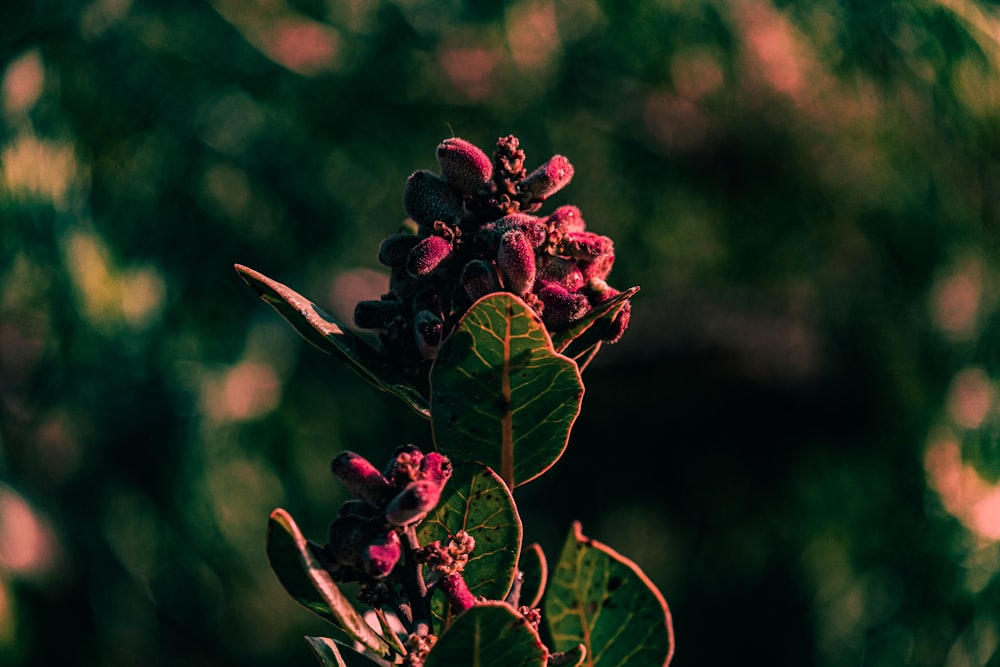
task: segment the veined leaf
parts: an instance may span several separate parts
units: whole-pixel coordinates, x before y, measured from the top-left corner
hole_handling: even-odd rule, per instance
[[[371,629],[361,615],[339,589],[327,571],[312,552],[308,542],[291,516],[281,508],[272,511],[268,526],[266,542],[266,551],[271,566],[284,588],[295,600],[314,613],[336,625],[349,636],[377,655],[390,660],[394,657],[395,653],[385,640]]]
[[[344,360],[367,381],[381,390],[399,397],[413,410],[427,419],[430,415],[426,395],[404,377],[401,372],[359,336],[342,326],[332,317],[306,298],[285,285],[273,280],[250,268],[238,264],[234,266],[243,280],[256,291],[263,301],[270,305],[308,341],[321,350]]]
[[[495,600],[504,598],[512,585],[522,539],[522,525],[512,497],[505,484],[491,469],[477,462],[455,464],[453,474],[436,509],[428,515],[418,528],[419,542],[425,545],[436,540],[445,541],[463,529],[475,539],[475,547],[462,573],[472,594]],[[438,615],[444,617],[444,603],[435,596]]]
[[[548,624],[556,650],[569,651],[580,642],[585,645],[587,654],[583,664],[589,667],[649,667],[668,664],[672,658],[674,642],[671,616],[666,603],[658,589],[635,564],[609,547],[582,535],[580,523],[575,521],[546,591],[543,616]]]
[[[426,667],[451,667],[464,666],[487,667],[545,667],[548,654],[536,631],[524,617],[504,602],[488,602],[475,605],[457,617],[453,624],[442,634],[424,662]]]
[[[464,315],[455,329],[442,344],[431,370],[431,421],[436,447],[455,461],[476,460],[494,469],[511,489],[537,477],[554,464],[565,450],[572,425],[579,414],[584,388],[577,365],[570,359],[555,352],[547,330],[535,312],[516,295],[495,292],[480,299]]]

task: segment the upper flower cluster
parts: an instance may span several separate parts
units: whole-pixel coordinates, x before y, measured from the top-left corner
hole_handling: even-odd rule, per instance
[[[569,183],[575,171],[567,158],[557,154],[529,174],[524,167],[524,153],[513,135],[498,139],[492,161],[480,148],[460,138],[445,139],[437,148],[438,173],[419,169],[408,178],[403,199],[409,219],[403,230],[386,238],[379,249],[379,261],[391,269],[390,291],[377,300],[360,302],[354,312],[356,326],[379,330],[381,342],[391,356],[406,365],[433,358],[441,341],[474,301],[492,292],[507,291],[520,297],[539,314],[549,331],[562,331],[586,315],[592,307],[620,293],[605,282],[615,260],[613,240],[587,230],[579,208],[571,205],[560,206],[547,216],[534,216],[545,200]],[[617,342],[627,326],[630,310],[627,301],[605,336],[606,342]]]

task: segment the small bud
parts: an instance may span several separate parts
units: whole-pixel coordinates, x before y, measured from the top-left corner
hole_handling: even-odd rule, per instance
[[[390,291],[399,301],[409,302],[420,290],[424,289],[426,285],[426,281],[424,277],[416,277],[410,274],[404,266],[391,269],[389,285]]]
[[[493,170],[492,162],[486,153],[473,144],[465,140],[457,138],[451,138],[445,140],[438,145],[436,152],[442,175],[447,182],[466,194],[474,194],[486,183],[492,178]]]
[[[615,343],[621,338],[628,325],[630,319],[631,303],[627,301],[621,310],[616,314],[602,340],[609,343]],[[618,295],[620,291],[610,286],[602,279],[594,278],[588,282],[585,291],[591,304],[596,305],[614,297]]]
[[[356,499],[351,499],[342,503],[338,509],[338,516],[343,517],[348,516],[352,516],[368,520],[377,517],[379,512],[366,502]]]
[[[386,469],[384,475],[392,485],[401,489],[411,482],[417,479],[423,454],[419,448],[412,444],[406,444],[397,448],[392,459]]]
[[[578,259],[592,260],[600,256],[613,255],[614,251],[613,241],[608,237],[589,232],[571,232],[566,234],[560,248],[560,254],[569,256]]]
[[[475,301],[484,296],[501,290],[500,282],[496,267],[493,263],[485,260],[472,260],[464,267],[461,277],[461,281],[466,292],[471,300]]]
[[[367,300],[357,303],[354,312],[354,321],[357,327],[367,329],[382,329],[386,323],[396,317],[405,315],[407,308],[404,302],[396,300]]]
[[[559,247],[561,253],[577,259],[586,280],[597,278],[604,281],[610,273],[615,261],[614,246],[611,238],[588,232],[567,233]]]
[[[618,313],[612,321],[611,325],[605,334],[603,340],[610,344],[618,342],[621,338],[629,323],[630,318],[631,306],[631,302],[626,302],[623,307]]]
[[[583,273],[574,261],[546,254],[542,254],[537,260],[537,280],[541,282],[550,282],[559,284],[572,293],[578,290],[587,282]]]
[[[561,155],[555,155],[546,163],[525,177],[518,185],[518,192],[522,195],[526,195],[529,199],[537,201],[544,201],[568,184],[574,175],[574,170],[568,159]]]
[[[375,467],[365,458],[353,452],[347,451],[335,457],[331,463],[331,470],[355,497],[362,500],[375,507],[381,507],[394,491],[389,483]]]
[[[409,177],[404,192],[404,206],[410,217],[420,225],[431,227],[435,221],[451,222],[461,217],[463,210],[461,193],[439,177],[427,170],[418,170]]]
[[[329,526],[328,533],[327,556],[338,565],[354,567],[358,565],[368,537],[368,523],[360,517],[353,515],[347,515],[336,518]]]
[[[361,555],[361,563],[365,572],[376,579],[380,579],[389,575],[401,557],[401,542],[395,530],[388,530],[379,534],[366,546]]]
[[[386,509],[386,521],[395,526],[403,526],[421,519],[436,506],[440,498],[442,485],[430,480],[418,480],[409,484],[390,501]]]
[[[560,330],[582,317],[589,311],[590,305],[586,297],[580,293],[571,293],[562,286],[556,283],[545,283],[537,292],[537,296],[543,303],[542,320],[550,330]]]
[[[423,239],[410,251],[406,265],[408,272],[413,276],[425,276],[431,273],[452,254],[454,248],[451,242],[440,236],[432,235]]]
[[[554,231],[561,235],[572,232],[581,232],[585,230],[585,222],[578,207],[571,205],[565,205],[557,208],[549,215],[546,222]]]
[[[420,465],[420,471],[419,478],[432,481],[443,487],[451,476],[453,471],[452,465],[448,457],[433,451],[424,455]]]
[[[614,265],[615,257],[614,253],[598,256],[593,262],[580,262],[579,264],[586,280],[592,280],[597,279],[604,280],[608,277]]]
[[[497,257],[497,263],[504,281],[504,285],[507,290],[520,296],[529,291],[534,283],[536,271],[534,250],[526,236],[521,232],[516,230],[505,233],[502,239]]]
[[[417,346],[424,359],[432,359],[436,357],[437,350],[442,338],[444,326],[443,321],[436,315],[429,311],[425,310],[417,313],[414,318],[414,327]]]
[[[399,267],[404,265],[411,249],[421,240],[417,235],[406,233],[398,233],[389,236],[383,240],[380,246],[378,257],[379,262],[385,266],[390,267]]]
[[[509,231],[520,231],[527,237],[532,247],[538,247],[547,241],[547,227],[543,219],[524,213],[512,213],[504,216],[492,222],[484,224],[480,229],[479,236],[490,248],[498,248],[503,236]]]
[[[444,575],[439,585],[446,598],[456,613],[461,613],[475,605],[475,598],[469,589],[461,573],[457,573]]]

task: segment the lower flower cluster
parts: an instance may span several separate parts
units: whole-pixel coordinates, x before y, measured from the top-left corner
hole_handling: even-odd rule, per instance
[[[359,581],[370,584],[388,578],[400,562],[403,549],[400,534],[407,527],[419,521],[438,504],[443,487],[452,474],[452,467],[448,458],[436,452],[424,453],[411,444],[399,448],[384,471],[379,470],[363,457],[353,452],[344,452],[333,459],[331,466],[333,472],[355,498],[344,502],[329,527],[327,544],[319,551],[326,567],[337,581]]]
[[[616,256],[611,238],[588,231],[580,209],[571,205],[560,206],[546,216],[533,215],[550,196],[569,183],[575,171],[567,158],[558,154],[529,174],[524,168],[524,155],[515,136],[500,137],[492,159],[470,142],[456,138],[446,139],[436,148],[440,173],[420,169],[408,178],[403,199],[409,217],[403,229],[382,241],[378,260],[391,270],[390,291],[377,300],[360,301],[353,316],[358,327],[378,330],[385,351],[402,366],[415,365],[435,357],[439,345],[473,302],[488,294],[504,290],[523,298],[540,316],[550,332],[563,331],[582,318],[596,305],[620,293],[606,282]],[[617,342],[628,325],[630,309],[627,301],[603,336],[606,342]]]

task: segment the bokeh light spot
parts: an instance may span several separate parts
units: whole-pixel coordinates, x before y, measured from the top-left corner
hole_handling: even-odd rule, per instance
[[[956,424],[968,428],[979,428],[992,406],[995,392],[993,386],[985,372],[979,368],[967,368],[956,375],[949,390],[948,401],[948,409],[950,417]]]
[[[47,522],[28,503],[25,499],[9,487],[0,484],[0,569],[9,570],[18,575],[27,576],[42,574],[51,569],[54,564],[56,545],[54,534]]]
[[[1000,540],[1000,487],[984,480],[973,466],[963,461],[959,443],[951,433],[942,431],[933,437],[927,449],[924,459],[924,465],[930,485],[937,493],[945,510],[956,518],[970,531],[980,537],[992,541]]]
[[[938,279],[932,288],[930,300],[931,316],[935,325],[949,338],[960,340],[972,336],[975,332],[983,295],[983,280],[981,263],[975,259],[962,264],[948,274]]]
[[[3,75],[2,84],[3,107],[5,114],[9,117],[21,115],[33,107],[43,91],[45,79],[44,66],[39,52],[33,49],[23,54],[11,62],[7,67]]]

